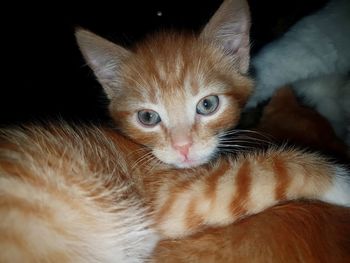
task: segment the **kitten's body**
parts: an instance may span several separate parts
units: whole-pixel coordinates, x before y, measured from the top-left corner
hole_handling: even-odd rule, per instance
[[[331,189],[322,194],[322,189],[328,189],[327,170],[333,168],[316,156],[285,150],[271,150],[267,153],[253,153],[233,160],[225,159],[197,169],[179,170],[148,164],[135,165],[142,157],[145,149],[111,130],[94,127],[61,126],[39,127],[29,127],[13,130],[3,130],[1,136],[0,191],[2,199],[0,206],[1,262],[142,262],[150,253],[159,238],[185,236],[203,229],[202,233],[181,241],[162,242],[152,260],[163,263],[165,258],[176,260],[182,258],[183,262],[199,262],[203,255],[200,251],[210,246],[212,262],[229,262],[238,258],[249,261],[253,250],[257,259],[269,259],[265,252],[271,250],[271,255],[278,263],[292,251],[310,251],[311,255],[303,252],[301,257],[319,258],[313,254],[319,248],[333,249],[326,254],[329,258],[336,255],[341,259],[348,258],[348,231],[346,227],[350,209],[323,205],[300,206],[296,205],[283,206],[226,228],[210,230],[204,230],[204,225],[225,225],[247,215],[258,212],[282,200],[306,197],[350,205],[350,198],[346,197],[349,186],[346,181],[338,181],[338,187],[343,187],[343,196]],[[265,238],[275,239],[280,231],[288,232],[293,229],[295,234],[271,247],[264,244]],[[322,225],[322,232],[315,233],[320,225],[315,218],[321,216],[330,226]],[[213,247],[213,242],[220,242],[224,242],[222,246]],[[297,227],[300,220],[310,225]],[[291,220],[281,226],[285,216]],[[289,216],[295,209],[295,219]],[[260,225],[264,226],[263,231],[257,232]],[[320,242],[312,243],[313,237]],[[242,232],[241,226],[249,232]],[[290,241],[294,247],[289,248]],[[285,247],[287,251],[279,251]]]
[[[188,238],[181,240],[166,240],[159,243],[153,255],[154,262],[192,262],[243,262],[251,263],[276,262],[330,262],[339,263],[348,262],[350,258],[350,209],[316,202],[293,202],[279,205],[226,227],[208,229]],[[287,140],[292,143],[334,154],[345,158],[346,146],[338,139],[329,123],[317,112],[298,103],[291,89],[283,88],[275,93],[264,109],[260,122],[256,130],[267,134],[275,140],[283,142]]]
[[[331,0],[327,6],[314,14],[304,18],[297,23],[281,38],[267,45],[254,58],[252,63],[256,71],[256,88],[255,92],[248,102],[248,107],[254,107],[258,103],[271,97],[276,89],[287,84],[293,84],[294,88],[298,95],[302,96],[309,105],[314,107],[330,121],[339,136],[346,138],[347,134],[346,128],[350,123],[350,113],[348,107],[350,100],[349,84],[350,58],[350,2],[346,0]]]
[[[212,228],[188,238],[181,240],[169,240],[160,242],[155,251],[153,258],[154,262],[183,263],[198,263],[202,262],[213,263],[233,263],[237,262],[244,263],[278,263],[283,262],[294,263],[305,262],[340,263],[349,262],[350,256],[350,244],[349,240],[350,230],[350,209],[342,207],[332,206],[322,203],[310,203],[296,202],[277,206],[224,228]]]
[[[143,262],[155,245],[158,239],[157,235],[150,228],[151,221],[147,218],[147,211],[143,206],[137,189],[134,184],[133,174],[138,174],[137,169],[133,172],[129,164],[138,157],[134,151],[138,146],[111,131],[92,127],[74,127],[64,124],[46,127],[35,126],[1,131],[0,170],[0,193],[1,197],[0,212],[0,230],[1,234],[0,245],[0,262]]]
[[[0,138],[0,219],[1,233],[5,233],[0,240],[2,262],[139,262],[150,253],[158,238],[180,238],[196,233],[207,226],[224,226],[244,217],[257,213],[280,202],[302,198],[319,200],[346,206],[350,205],[348,172],[344,167],[334,164],[315,154],[289,149],[272,149],[211,160],[222,142],[220,135],[233,126],[251,88],[251,81],[243,74],[247,73],[249,58],[249,22],[247,4],[243,1],[225,1],[199,37],[172,34],[159,36],[130,51],[86,31],[78,31],[78,41],[86,59],[92,67],[111,101],[110,107],[111,115],[128,138],[110,130],[96,127],[81,127],[61,125],[44,127],[38,126],[2,130]],[[199,55],[190,61],[184,54]],[[167,61],[166,56],[174,54],[175,61]],[[165,50],[161,43],[173,43]],[[160,164],[151,153],[167,164]],[[166,78],[169,72],[178,78]],[[190,169],[178,169],[173,167],[190,167]],[[163,50],[164,57],[157,56]]]
[[[93,127],[79,127],[60,125],[46,128],[38,126],[4,130],[1,134],[0,193],[1,197],[0,212],[0,229],[2,236],[0,262],[142,262],[151,252],[158,239],[169,237],[183,237],[203,229],[206,225],[224,226],[251,214],[257,213],[284,200],[303,198],[317,199],[338,204],[350,205],[349,184],[346,172],[343,168],[332,165],[316,155],[290,150],[270,150],[265,153],[257,152],[234,158],[222,158],[210,164],[195,169],[179,170],[151,163],[135,165],[144,155],[145,148],[132,142],[110,130]]]

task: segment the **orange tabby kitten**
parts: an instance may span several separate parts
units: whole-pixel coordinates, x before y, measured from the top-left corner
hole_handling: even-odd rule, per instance
[[[270,209],[226,227],[208,229],[190,237],[179,240],[166,240],[159,243],[155,250],[152,258],[153,262],[193,262],[247,262],[251,263],[274,262],[324,262],[341,263],[350,261],[350,209],[338,206],[315,202],[294,202],[276,206]],[[321,149],[344,157],[346,146],[339,141],[329,123],[317,112],[298,103],[291,89],[284,88],[277,91],[263,111],[262,117],[258,126],[257,130],[268,134],[275,139],[282,140],[288,139],[308,147]],[[320,137],[316,131],[320,132]]]
[[[146,41],[130,51],[86,31],[78,31],[77,36],[80,48],[111,100],[110,108],[113,117],[127,138],[106,128],[69,126],[64,124],[3,129],[0,135],[0,228],[2,234],[0,240],[0,262],[141,262],[151,253],[158,239],[186,237],[208,226],[224,226],[249,215],[257,213],[282,201],[304,198],[321,200],[341,205],[350,205],[350,184],[347,177],[350,171],[315,154],[285,149],[271,149],[238,156],[213,159],[225,130],[234,125],[251,88],[251,82],[245,75],[249,60],[249,14],[246,2],[227,0],[220,8],[199,36],[175,34],[161,34]],[[148,161],[154,155],[164,163]]]

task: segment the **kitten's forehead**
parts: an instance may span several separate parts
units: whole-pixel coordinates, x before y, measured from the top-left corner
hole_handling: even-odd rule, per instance
[[[124,76],[129,79],[131,86],[141,92],[151,100],[158,98],[164,95],[168,96],[171,95],[181,98],[183,93],[187,95],[188,92],[194,96],[200,92],[201,87],[208,86],[212,80],[211,76],[214,75],[216,64],[220,62],[220,56],[217,55],[218,51],[209,44],[191,35],[171,34],[161,34],[156,37],[151,38],[136,47],[133,57],[126,63]]]
[[[193,35],[175,34],[158,34],[160,35],[154,36],[135,47],[130,57],[125,61],[121,75],[124,80],[119,99],[117,105],[119,109],[126,108],[130,110],[150,109],[160,111],[159,107],[163,107],[164,112],[179,113],[181,108],[182,114],[189,114],[185,110],[188,106],[193,112],[199,100],[206,96],[214,94],[216,95],[223,94],[235,97],[239,101],[245,101],[246,96],[249,92],[251,84],[247,78],[239,73],[226,54],[214,44],[203,40]]]

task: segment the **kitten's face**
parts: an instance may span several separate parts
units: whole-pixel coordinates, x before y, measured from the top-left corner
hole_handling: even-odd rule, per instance
[[[215,14],[199,36],[170,33],[159,34],[149,38],[130,51],[95,35],[87,31],[81,30],[77,32],[78,43],[85,58],[97,76],[111,102],[109,108],[112,117],[120,128],[122,132],[134,140],[152,149],[154,155],[163,162],[182,168],[194,167],[210,160],[215,154],[220,143],[220,135],[226,130],[232,127],[237,123],[241,109],[251,91],[251,81],[243,75],[247,72],[249,61],[249,13],[247,3],[243,0],[226,0]]]
[[[118,95],[111,98],[110,111],[112,116],[123,132],[134,140],[151,148],[155,156],[162,161],[182,168],[196,166],[206,162],[213,157],[218,148],[220,134],[237,123],[239,117],[242,104],[245,100],[250,89],[250,81],[238,73],[223,53],[212,45],[194,37],[181,35],[163,35],[152,38],[138,47],[123,63],[120,69],[120,76],[118,86]]]

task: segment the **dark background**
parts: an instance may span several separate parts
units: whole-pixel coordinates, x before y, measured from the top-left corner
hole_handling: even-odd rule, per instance
[[[79,4],[47,3],[14,3],[2,7],[2,30],[1,35],[2,49],[2,70],[0,92],[0,121],[1,125],[44,119],[59,118],[84,121],[98,121],[107,119],[106,110],[106,100],[99,85],[95,80],[93,75],[82,59],[74,38],[74,29],[78,26],[88,29],[102,36],[126,46],[130,45],[134,42],[143,38],[145,34],[165,28],[182,29],[198,31],[209,19],[222,2],[218,0],[204,1],[177,0],[161,1],[146,0],[142,1],[122,1],[92,1]],[[321,7],[325,4],[327,0],[249,0],[252,14],[252,29],[251,33],[252,47],[252,54],[258,51],[263,45],[279,36],[300,18]]]

